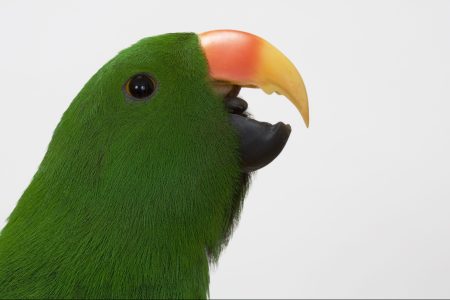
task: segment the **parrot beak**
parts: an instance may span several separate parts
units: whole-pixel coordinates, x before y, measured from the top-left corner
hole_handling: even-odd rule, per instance
[[[275,47],[263,39],[250,33],[232,30],[215,30],[199,34],[200,43],[208,63],[210,77],[212,78],[215,90],[224,97],[226,106],[231,114],[231,121],[239,135],[241,143],[241,158],[244,171],[249,172],[261,168],[271,162],[280,153],[287,141],[291,130],[290,126],[280,122],[274,125],[250,119],[245,112],[247,105],[245,101],[237,97],[240,87],[257,87],[269,94],[275,92],[285,96],[293,103],[300,113],[307,127],[309,126],[309,115],[308,100],[305,86],[298,71],[290,60]]]
[[[256,87],[260,88],[268,94],[274,92],[286,96],[296,107],[300,113],[307,127],[309,126],[309,113],[308,100],[305,86],[301,77],[298,71],[289,59],[275,47],[263,39],[250,33],[232,30],[215,30],[202,33],[199,36],[201,45],[208,61],[210,76],[217,81],[221,81],[245,87]]]

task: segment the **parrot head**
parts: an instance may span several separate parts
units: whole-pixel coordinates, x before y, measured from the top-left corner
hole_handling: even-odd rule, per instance
[[[223,152],[227,151],[238,158],[239,170],[244,173],[249,173],[267,165],[279,155],[288,140],[291,130],[290,126],[280,122],[274,125],[252,119],[246,112],[248,104],[238,96],[241,87],[260,88],[268,94],[274,92],[286,96],[299,111],[307,127],[309,126],[309,111],[306,90],[301,76],[289,59],[273,46],[260,37],[244,32],[232,30],[216,30],[199,34],[183,33],[169,34],[143,39],[128,49],[124,50],[101,69],[88,83],[79,96],[84,101],[78,105],[85,107],[81,119],[88,119],[90,115],[104,120],[102,127],[107,123],[114,124],[116,134],[122,135],[116,142],[123,141],[122,145],[116,144],[118,148],[133,145],[130,140],[134,136],[144,149],[143,139],[148,138],[147,142],[153,147],[158,144],[161,151],[168,151],[165,156],[169,159],[168,153],[188,153],[190,148],[180,142],[190,137],[190,144],[197,144],[205,149],[217,147],[215,151]],[[211,135],[222,137],[222,143],[209,145]],[[235,143],[228,140],[231,134],[238,138],[238,150]],[[205,167],[210,158],[204,155]]]
[[[218,232],[223,230],[229,234],[240,206],[234,203],[243,198],[252,172],[270,163],[283,150],[291,131],[290,126],[280,122],[274,125],[252,119],[246,112],[247,102],[238,97],[241,87],[261,88],[267,93],[275,92],[286,96],[299,111],[308,127],[309,121],[308,101],[303,80],[294,65],[276,48],[261,38],[249,33],[232,30],[215,30],[200,34],[188,33],[174,33],[146,38],[122,51],[95,74],[78,95],[64,115],[55,133],[50,149],[61,150],[55,155],[70,160],[83,161],[90,173],[70,180],[89,180],[92,174],[96,175],[96,183],[112,197],[143,199],[146,206],[161,201],[161,205],[148,210],[172,212],[159,226],[174,227],[174,217],[184,230],[198,224],[195,232]],[[74,146],[68,148],[66,143],[69,139]],[[198,193],[203,193],[208,200],[203,200]],[[217,240],[216,235],[205,239]],[[62,168],[71,168],[67,162]]]
[[[261,88],[268,93],[276,92],[287,97],[299,111],[308,127],[308,102],[304,84],[294,65],[276,48],[261,38],[248,33],[230,30],[216,30],[197,35],[193,33],[175,33],[146,38],[122,51],[107,63],[87,82],[66,111],[56,129],[45,156],[31,183],[19,201],[0,237],[0,292],[13,298],[32,296],[44,298],[49,295],[60,297],[135,297],[204,298],[208,289],[208,263],[216,260],[237,221],[251,173],[270,163],[282,150],[290,135],[291,127],[281,122],[274,125],[252,119],[247,113],[247,103],[237,96],[241,87]]]

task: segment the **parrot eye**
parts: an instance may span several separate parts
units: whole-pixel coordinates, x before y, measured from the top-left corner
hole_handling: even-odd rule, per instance
[[[130,78],[126,83],[124,87],[125,92],[128,97],[132,100],[139,101],[147,100],[154,92],[156,88],[156,84],[153,78],[146,74],[137,74]]]

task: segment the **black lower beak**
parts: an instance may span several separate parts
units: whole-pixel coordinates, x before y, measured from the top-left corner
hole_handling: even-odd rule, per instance
[[[244,172],[251,172],[259,169],[267,165],[277,157],[283,149],[289,137],[291,131],[291,127],[281,122],[274,125],[264,122],[260,122],[240,114],[230,113],[230,120],[238,135],[240,140],[241,167]]]

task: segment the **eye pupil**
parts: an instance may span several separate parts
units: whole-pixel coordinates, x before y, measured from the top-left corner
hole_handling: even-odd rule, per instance
[[[140,100],[144,99],[148,97],[152,94],[155,89],[155,85],[154,82],[148,75],[144,74],[137,74],[130,79],[127,84],[128,85],[127,90],[128,93],[134,98]]]

